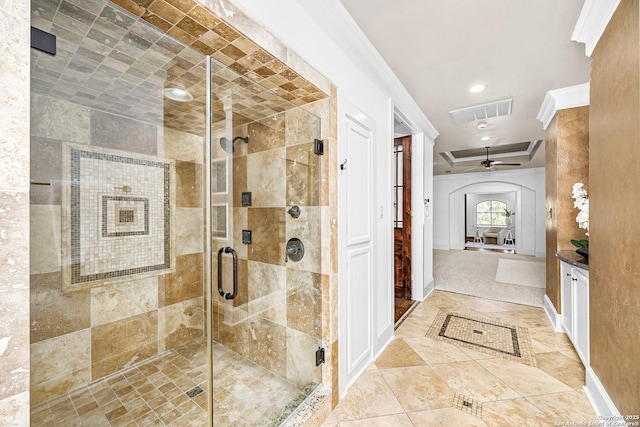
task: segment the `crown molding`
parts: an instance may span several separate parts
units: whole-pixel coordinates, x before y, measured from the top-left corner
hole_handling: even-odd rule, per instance
[[[424,132],[427,139],[434,143],[439,133],[380,54],[373,45],[344,6],[340,0],[299,0],[299,4],[307,13],[317,23],[345,54],[365,75],[370,76],[373,80],[385,93],[391,97],[396,105],[400,107],[411,123],[419,129],[413,129]]]
[[[467,173],[459,173],[433,176],[434,183],[437,181],[453,181],[460,180],[475,183],[500,182],[501,181],[493,181],[496,179],[501,179],[513,177],[524,177],[531,176],[544,178],[545,172],[545,167],[537,167],[535,168],[530,168],[495,171],[483,171]]]
[[[536,118],[543,123],[543,128],[546,129],[558,110],[579,107],[589,105],[590,101],[590,82],[577,85],[548,91]]]
[[[585,54],[590,57],[597,44],[619,4],[621,0],[585,0],[584,4],[571,37],[572,41],[585,43]]]

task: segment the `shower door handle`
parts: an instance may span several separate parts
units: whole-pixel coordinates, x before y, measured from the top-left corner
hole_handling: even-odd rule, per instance
[[[221,297],[227,300],[232,300],[237,296],[238,288],[238,264],[237,253],[233,248],[229,247],[222,247],[218,252],[218,291]],[[233,293],[224,292],[222,285],[222,253],[231,253],[233,260]]]

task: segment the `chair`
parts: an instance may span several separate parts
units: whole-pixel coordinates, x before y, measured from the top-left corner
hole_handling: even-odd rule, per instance
[[[500,227],[491,227],[483,233],[484,239],[484,244],[503,244],[506,232],[506,228]]]
[[[474,243],[479,243],[484,244],[484,240],[482,236],[480,234],[479,229],[477,226],[476,229],[474,239]]]

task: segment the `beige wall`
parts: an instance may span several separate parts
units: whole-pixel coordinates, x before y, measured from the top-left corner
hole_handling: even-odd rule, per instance
[[[546,229],[546,294],[558,311],[560,306],[560,289],[558,281],[558,261],[555,256],[557,249],[557,212],[558,208],[557,185],[558,176],[557,157],[557,116],[550,123],[546,130],[545,143],[545,187]]]
[[[566,249],[571,250],[576,248],[570,243],[572,239],[578,240],[587,238],[584,230],[580,229],[575,219],[579,211],[573,205],[572,188],[575,183],[582,182],[588,190],[589,182],[589,106],[558,110],[556,115],[547,128],[546,133],[545,159],[546,201],[547,212],[552,208],[552,216],[547,215],[546,225],[547,239],[547,249],[546,253],[547,267],[547,282],[546,293],[559,314],[561,310],[559,279],[559,262],[555,255],[557,251]]]
[[[640,227],[638,221],[638,210],[640,206],[640,35],[638,0],[622,0],[593,54],[591,78],[590,163],[589,179],[590,183],[590,347],[591,366],[619,411],[626,415],[640,415],[640,365],[638,361],[640,349],[640,253],[635,250],[640,240]]]

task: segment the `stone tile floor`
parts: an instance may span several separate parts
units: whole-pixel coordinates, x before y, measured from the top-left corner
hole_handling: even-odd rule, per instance
[[[582,390],[585,377],[584,369],[567,336],[553,331],[543,309],[441,291],[435,291],[410,314],[396,332],[396,338],[385,351],[361,376],[325,422],[323,427],[378,426],[479,426],[483,427],[506,426],[553,426],[555,422],[597,422],[597,418]],[[426,336],[433,322],[441,311],[458,313],[524,328],[528,331],[537,367],[484,351],[478,351]]]
[[[50,402],[31,409],[31,426],[96,427],[105,426],[173,426],[180,427],[208,425],[207,402],[209,395],[207,391],[207,354],[206,343],[204,337],[186,345],[169,351],[151,360]],[[301,390],[296,386],[243,358],[220,344],[214,344],[214,426],[267,426],[278,420],[281,411],[295,399],[300,397]],[[203,391],[191,398],[187,393],[199,386]]]

